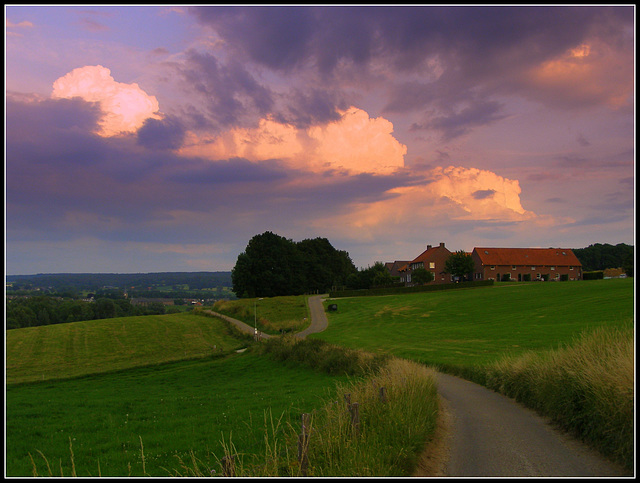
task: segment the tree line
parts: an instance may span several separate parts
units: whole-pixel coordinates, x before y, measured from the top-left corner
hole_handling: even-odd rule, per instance
[[[633,276],[634,268],[634,246],[622,243],[614,245],[596,243],[580,249],[573,249],[574,253],[582,265],[583,272],[604,270],[610,268],[623,268],[628,276]]]
[[[161,303],[152,303],[146,306],[135,306],[127,299],[99,298],[92,302],[79,300],[62,299],[43,295],[32,297],[21,297],[7,300],[6,309],[6,329],[12,329],[56,324],[81,321],[129,316],[150,315],[160,315],[166,313],[166,307]]]
[[[20,275],[6,275],[6,281],[12,284],[15,289],[32,290],[36,288],[44,288],[51,289],[57,292],[72,292],[90,291],[95,292],[106,286],[124,288],[136,287],[141,290],[159,287],[172,287],[175,291],[188,285],[189,291],[231,286],[231,273],[227,271],[203,272],[167,272],[145,273],[71,273]]]

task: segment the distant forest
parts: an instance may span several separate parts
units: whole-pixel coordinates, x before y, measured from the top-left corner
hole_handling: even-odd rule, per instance
[[[147,290],[162,287],[170,287],[176,289],[188,286],[189,290],[201,290],[222,287],[232,287],[231,272],[216,271],[218,272],[168,272],[123,274],[113,273],[73,273],[22,275],[6,275],[6,283],[12,283],[15,290],[21,289],[50,288],[58,292],[71,290],[76,291],[91,291],[96,292],[107,287],[125,289]]]

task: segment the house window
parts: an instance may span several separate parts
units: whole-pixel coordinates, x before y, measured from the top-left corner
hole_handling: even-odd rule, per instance
[[[574,268],[575,267],[571,266],[570,265],[569,270],[573,270]]]
[[[516,266],[514,265],[512,265],[512,270],[516,270]]]
[[[491,270],[495,270],[495,266],[491,266],[490,268]]]
[[[551,270],[555,270],[555,266],[551,266],[550,269]]]
[[[429,264],[429,268],[431,269],[435,269],[435,262],[430,262]]]
[[[533,265],[531,268],[532,271],[535,271],[536,269],[535,265],[534,267]]]

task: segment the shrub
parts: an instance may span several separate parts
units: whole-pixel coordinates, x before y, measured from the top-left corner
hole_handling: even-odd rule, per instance
[[[319,339],[300,339],[294,336],[283,336],[268,339],[251,348],[259,353],[266,354],[278,361],[285,361],[297,365],[302,364],[333,375],[365,376],[376,372],[387,360],[387,356],[381,355],[374,355],[366,352],[333,345]]]
[[[583,280],[599,280],[604,278],[604,271],[592,271],[588,272],[583,272]]]

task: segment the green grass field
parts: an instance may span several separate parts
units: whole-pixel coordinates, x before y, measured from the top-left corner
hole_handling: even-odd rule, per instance
[[[323,333],[311,335],[332,343],[375,352],[382,352],[428,364],[463,366],[484,365],[507,353],[518,354],[526,351],[551,349],[570,342],[582,331],[604,325],[616,326],[632,320],[634,315],[634,296],[633,279],[614,279],[597,281],[575,282],[501,283],[494,286],[472,289],[373,297],[338,298],[326,301],[325,306],[334,302],[338,307],[337,312],[328,312],[329,328]]]
[[[337,382],[346,380],[298,366],[285,365],[253,353],[234,353],[246,343],[233,338],[222,321],[189,313],[159,316],[131,317],[6,331],[6,471],[8,476],[32,476],[34,471],[41,476],[143,476],[188,476],[192,452],[200,468],[221,470],[216,460],[222,456],[222,440],[233,443],[240,455],[263,453],[265,412],[298,423],[299,414],[319,407]],[[381,352],[424,363],[453,367],[483,367],[508,354],[519,355],[530,350],[543,351],[572,343],[579,334],[594,328],[628,326],[634,315],[634,279],[580,282],[500,284],[485,288],[417,294],[337,299],[325,302],[338,304],[338,312],[328,312],[329,329],[315,336],[336,345]],[[307,312],[297,298],[289,307],[276,298],[258,301],[258,310],[273,327]],[[253,310],[253,299],[246,302]]]
[[[302,412],[309,412],[320,405],[337,382],[345,380],[305,368],[288,367],[267,358],[245,353],[224,357],[179,362],[66,380],[6,386],[6,468],[8,476],[32,476],[34,460],[38,476],[71,476],[73,470],[79,476],[167,476],[185,473],[180,460],[191,466],[191,450],[202,466],[221,472],[217,460],[224,455],[222,442],[233,443],[239,453],[260,454],[264,451],[265,414],[277,420],[284,414],[281,429],[290,421],[297,423]]]

